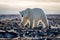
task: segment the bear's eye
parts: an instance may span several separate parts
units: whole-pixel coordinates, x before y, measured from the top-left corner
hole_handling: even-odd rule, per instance
[[[22,16],[23,18],[23,15]]]

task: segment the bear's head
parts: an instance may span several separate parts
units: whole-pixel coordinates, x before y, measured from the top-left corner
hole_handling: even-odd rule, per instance
[[[21,16],[24,17],[28,16],[30,13],[31,9],[29,8],[26,9],[22,11],[20,11]]]

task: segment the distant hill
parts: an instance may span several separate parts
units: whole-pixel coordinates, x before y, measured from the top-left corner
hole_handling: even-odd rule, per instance
[[[48,19],[51,19],[60,20],[60,14],[48,14],[46,15]]]
[[[3,14],[1,16],[0,14],[0,19],[5,18],[19,18],[21,16],[17,14],[12,14],[8,15],[4,14],[6,15]],[[60,14],[47,14],[47,16],[46,14],[47,18],[58,19],[60,19]]]
[[[0,15],[0,19],[7,18],[18,18],[21,17],[17,14],[12,14],[14,15],[11,14],[9,15]]]

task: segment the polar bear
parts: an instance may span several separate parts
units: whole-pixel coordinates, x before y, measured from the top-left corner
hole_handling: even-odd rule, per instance
[[[32,9],[28,8],[22,11],[20,11],[22,18],[23,16],[23,21],[22,22],[23,26],[26,26],[28,24],[30,25],[26,27],[28,28],[31,28],[38,27],[38,26],[40,22],[43,24],[43,29],[44,27],[45,29],[48,24],[48,22],[45,14],[42,9],[38,8],[34,8]]]

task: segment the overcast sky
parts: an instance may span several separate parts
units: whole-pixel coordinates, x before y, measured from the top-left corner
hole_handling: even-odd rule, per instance
[[[0,14],[19,14],[19,11],[23,10],[27,8],[39,8],[43,9],[46,14],[60,14],[60,0],[0,0]]]

